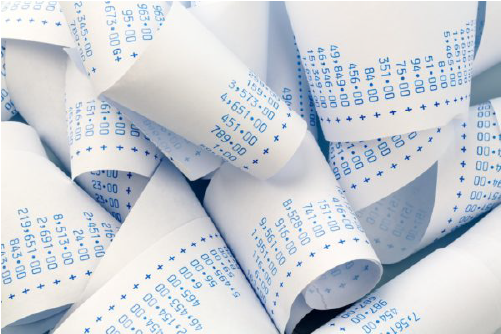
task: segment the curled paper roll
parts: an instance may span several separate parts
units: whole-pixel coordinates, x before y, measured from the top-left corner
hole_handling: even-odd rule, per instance
[[[445,248],[437,250],[403,273],[374,292],[360,300],[347,310],[313,333],[315,334],[336,333],[391,333],[407,331],[414,333],[493,333],[501,327],[501,303],[499,299],[501,292],[501,228],[499,222],[501,218],[501,208],[496,208],[460,238]]]
[[[259,180],[227,164],[222,166],[212,179],[205,197],[205,206],[221,231],[274,322],[281,332],[290,332],[296,324],[288,323],[290,315],[299,307],[322,309],[338,308],[351,303],[374,287],[381,275],[382,269],[359,223],[327,165],[312,135],[308,133],[296,154],[278,174],[266,181]]]
[[[119,225],[113,218],[79,188],[60,170],[47,159],[38,138],[31,135],[20,138],[20,134],[27,133],[33,130],[19,128],[28,127],[19,123],[6,122],[2,124],[2,137],[11,147],[3,146],[2,159],[2,295],[2,327],[10,325],[24,325],[39,321],[61,312],[68,305],[76,301],[83,290],[99,259],[104,256],[105,250],[114,237]],[[13,145],[20,140],[27,142]]]
[[[84,73],[80,72],[76,65],[68,59],[66,75],[66,104],[68,128],[68,134],[71,150],[72,174],[73,179],[84,173],[99,169],[114,170],[127,170],[150,178],[160,161],[161,154],[158,150],[118,109],[104,101],[100,100],[94,92],[89,80]]]
[[[185,179],[168,161],[163,161],[156,170],[140,196],[136,204],[132,209],[130,214],[120,228],[120,235],[116,237],[114,241],[107,251],[107,255],[95,271],[79,301],[73,305],[71,310],[66,313],[65,319],[88,298],[110,279],[123,267],[129,262],[169,233],[181,226],[199,218],[203,218],[207,216]],[[145,220],[146,215],[150,218]]]
[[[225,243],[182,176],[169,162],[164,161],[159,166],[123,225],[119,234],[111,246],[103,263],[96,270],[80,300],[68,313],[69,317],[56,329],[56,333],[65,333],[79,329],[95,332],[132,330],[144,332],[161,329],[174,329],[181,332],[196,331],[203,333],[233,333],[237,330],[244,333],[277,333]],[[144,220],[146,214],[150,219]]]
[[[500,191],[501,186],[499,177],[501,170],[500,160],[501,152],[499,118],[499,99],[471,108],[468,113],[458,116],[451,124],[453,136],[451,143],[432,166],[414,180],[391,194],[356,212],[379,258],[384,264],[397,262],[448,233],[459,226],[490,210],[501,202]],[[373,146],[374,151],[383,143],[387,144],[386,150],[404,150],[403,156],[418,160],[420,151],[406,136],[398,139],[407,143],[400,148],[396,148],[397,141],[386,138],[380,142],[376,141]],[[409,162],[404,158],[397,161],[390,157],[381,171],[387,174],[409,173]],[[348,198],[363,202],[365,196],[372,197],[377,193],[377,182],[373,186],[357,183],[361,189],[347,192]],[[355,182],[349,175],[340,179],[346,190]],[[377,181],[378,175],[369,175],[371,182]],[[335,161],[338,166],[342,166],[342,161],[338,156]],[[417,134],[425,138],[429,135],[424,131]],[[438,134],[434,130],[431,136],[435,138]],[[426,141],[422,146],[424,150],[427,145]],[[368,164],[365,156],[364,163]]]
[[[66,114],[71,155],[71,170],[72,178],[119,221],[123,222],[162,158],[160,151],[118,109],[97,97],[87,76],[68,58],[66,74]]]
[[[124,115],[146,135],[149,139],[189,180],[196,180],[211,173],[222,164],[222,159],[216,156],[200,147],[195,145],[184,138],[174,133],[163,126],[147,118],[136,112],[129,110],[122,106],[118,106],[116,103],[110,102],[111,105],[114,105],[123,110]]]
[[[445,126],[431,129],[367,141],[330,143],[329,156],[329,163],[336,178],[343,188],[354,210],[358,211],[391,194],[412,181],[432,166],[442,157],[453,141],[455,129],[451,123]]]
[[[157,331],[161,329],[170,329],[176,332],[198,331],[202,333],[233,333],[237,331],[243,333],[277,333],[275,329],[220,235],[208,217],[197,219],[174,230],[133,260],[95,293],[66,320],[60,326],[54,333],[82,332],[131,331]]]
[[[87,69],[87,74],[96,90],[96,97],[102,90],[101,84],[107,85],[112,81],[117,80],[130,66],[152,39],[158,27],[162,26],[167,9],[166,3],[156,2],[147,4],[132,2],[127,3],[114,3],[107,5],[103,3],[77,3],[73,5],[69,3],[63,4],[69,19],[68,25],[75,35],[79,47],[78,54],[78,63],[84,62]],[[191,180],[197,179],[211,172],[221,164],[221,160],[159,124],[123,106],[107,101],[111,106],[117,107],[125,118],[129,119],[137,127]],[[106,49],[92,49],[92,45],[103,43],[108,47],[108,42],[102,40],[102,36],[98,33],[89,34],[89,32],[100,31],[104,29],[111,29],[112,46],[116,46],[111,54],[105,53]],[[126,13],[122,21],[115,16],[117,12]],[[120,44],[119,33],[125,34],[125,43]],[[149,12],[154,12],[154,17],[150,19]],[[80,17],[81,11],[88,13]],[[136,30],[142,34],[136,37]],[[85,22],[85,17],[92,20]]]
[[[466,111],[468,107],[471,71],[474,56],[476,3],[431,3],[421,4],[409,2],[392,3],[330,2],[287,2],[287,9],[309,83],[324,134],[327,140],[335,142],[368,140],[432,128],[445,125],[455,116]],[[409,41],[404,48],[400,45],[405,41]],[[422,17],[428,18],[424,24]]]
[[[91,56],[85,56],[84,64],[96,88],[97,92],[165,127],[196,144],[201,145],[235,165],[261,178],[271,177],[289,160],[299,145],[306,130],[306,124],[294,113],[252,72],[182,6],[174,4],[167,16],[169,24],[158,23],[151,28],[152,32],[159,27],[152,42],[136,44],[138,50],[132,50],[112,56],[113,50],[103,35],[91,33],[106,24],[105,12],[109,6],[85,4],[83,8],[74,8],[70,5],[63,5],[64,12],[71,26],[78,16],[78,11],[86,13],[86,27],[90,27],[88,34]],[[74,29],[75,38],[82,39],[82,31]],[[210,78],[210,85],[205,82],[200,78]],[[85,51],[82,41],[80,48],[82,55]],[[209,54],[199,53],[201,49],[206,50]]]

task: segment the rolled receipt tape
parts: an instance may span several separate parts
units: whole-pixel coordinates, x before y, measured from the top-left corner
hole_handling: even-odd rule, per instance
[[[501,252],[501,208],[497,207],[461,237],[445,248],[437,250],[397,277],[367,296],[314,332],[315,334],[354,333],[397,333],[401,332],[418,333],[455,333],[459,334],[476,333],[493,333],[501,327],[501,303],[499,299],[501,292],[501,260],[499,256]]]
[[[296,154],[278,174],[266,181],[259,180],[227,164],[217,171],[208,187],[205,198],[205,206],[231,248],[260,299],[279,330],[290,332],[295,324],[289,323],[290,317],[300,308],[330,309],[345,306],[372,289],[381,276],[382,268],[358,220],[352,211],[318,147],[312,135],[308,133]]]
[[[79,41],[84,64],[97,92],[165,127],[197,145],[201,145],[236,166],[260,178],[267,178],[277,173],[297,150],[306,130],[306,123],[295,113],[229,50],[182,6],[175,2],[166,17],[167,25],[162,21],[149,24],[151,42],[127,44],[128,51],[110,47],[106,36],[92,32],[107,29],[125,29],[125,24],[106,26],[106,10],[114,11],[119,4],[112,5],[92,3],[75,5],[67,3],[62,6],[71,29],[77,20],[85,17],[86,23],[85,37],[89,41],[84,43],[81,29],[73,27],[74,38]],[[199,53],[200,49],[205,49],[209,53]],[[209,84],[200,78],[210,78]],[[90,51],[85,55],[87,44]]]
[[[369,140],[442,126],[446,124],[455,116],[467,110],[469,101],[470,85],[475,43],[477,3],[381,3],[287,2],[287,9],[309,83],[324,134],[327,140],[335,142]],[[408,41],[405,48],[401,47],[402,41]],[[422,17],[427,17],[427,23],[423,23]]]
[[[83,290],[99,260],[104,256],[106,248],[115,236],[119,225],[111,216],[77,186],[60,170],[46,158],[38,138],[33,135],[20,136],[24,133],[34,132],[27,126],[19,123],[5,122],[2,125],[2,135],[5,142],[10,142],[9,147],[4,146],[2,152],[3,167],[2,172],[2,260],[2,326],[27,324],[38,321],[60,312],[62,308],[76,301]],[[5,134],[12,134],[7,139]]]

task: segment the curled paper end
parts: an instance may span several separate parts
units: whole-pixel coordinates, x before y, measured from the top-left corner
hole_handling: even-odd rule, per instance
[[[359,223],[331,172],[312,135],[308,132],[299,149],[283,169],[278,174],[267,180],[260,180],[227,164],[222,166],[213,177],[206,192],[205,205],[228,244],[238,258],[252,285],[279,329],[284,332],[297,296],[302,294],[307,307],[322,309],[344,306],[371,290],[382,275],[382,268],[370,245]],[[266,288],[260,285],[263,278],[268,281]],[[243,251],[248,248],[255,249],[255,253]]]
[[[349,304],[355,299],[361,298],[376,285],[380,278],[382,273],[379,262],[367,260],[354,260],[349,262],[339,265],[318,277],[305,288],[302,293],[308,306],[314,309],[325,310],[339,308]],[[351,281],[357,281],[356,285],[346,283]],[[362,275],[368,271],[370,275]],[[332,290],[337,291],[331,295]]]

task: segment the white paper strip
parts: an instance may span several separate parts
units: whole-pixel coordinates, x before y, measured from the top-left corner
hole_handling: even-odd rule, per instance
[[[277,333],[275,329],[220,235],[208,217],[197,219],[176,229],[133,260],[80,307],[57,329],[56,333],[80,332],[85,333],[122,332],[144,333],[148,332],[165,333],[169,332],[184,333],[233,333],[238,332]]]
[[[98,95],[115,83],[119,78],[123,76],[130,67],[152,41],[158,28],[164,24],[168,8],[166,2],[123,2],[114,1],[110,2],[61,2],[61,7],[68,23],[69,28],[79,50],[80,56]]]
[[[308,133],[299,149],[283,170],[267,181],[261,181],[227,164],[216,172],[206,192],[205,205],[239,262],[276,326],[283,332],[289,320],[290,313],[299,294],[303,295],[307,305],[312,308],[325,309],[341,307],[354,301],[374,287],[381,275],[382,269],[357,219],[349,206],[316,143],[312,135]]]
[[[100,100],[93,90],[91,83],[85,74],[81,73],[75,64],[68,59],[66,75],[66,105],[68,128],[68,138],[70,143],[72,172],[72,177],[75,178],[81,174],[103,169],[129,171],[148,177],[152,175],[162,156],[158,150],[129,120],[125,118],[121,111],[104,101]]]
[[[474,55],[476,2],[436,2],[423,4],[410,2],[389,3],[379,2],[288,2],[287,7],[315,104],[326,139],[334,142],[368,140],[443,126],[458,114],[467,110],[470,89],[471,67]]]
[[[274,174],[287,162],[299,145],[305,130],[305,124],[295,113],[291,113],[283,102],[233,54],[182,6],[174,4],[167,17],[169,24],[163,25],[147,48],[135,52],[139,55],[135,61],[127,57],[128,69],[122,64],[118,70],[107,61],[105,69],[121,75],[109,75],[96,81],[97,76],[91,75],[92,67],[100,69],[91,65],[98,56],[92,56],[83,62],[93,81],[99,82],[98,93],[105,89],[103,93],[115,102],[137,112],[196,144],[200,144],[235,165],[264,179]],[[107,41],[94,41],[92,54],[110,55],[112,51]],[[102,26],[106,23],[104,11],[100,12],[98,8],[88,9],[92,14],[85,16],[93,19],[93,26]],[[71,25],[77,15],[69,8],[63,7]],[[205,82],[201,78],[210,78],[210,85]],[[198,52],[206,49],[208,54]]]
[[[160,151],[115,107],[97,97],[87,76],[68,58],[66,74],[66,114],[71,155],[71,169],[73,179],[120,222],[124,220],[144,188],[150,177],[162,158]]]
[[[216,169],[223,163],[222,159],[218,157],[158,124],[152,121],[138,113],[123,107],[123,111],[126,117],[132,121],[142,132],[146,134],[149,138],[172,163],[190,180],[196,180],[212,172]]]
[[[334,174],[344,190],[354,210],[358,211],[398,190],[412,181],[432,166],[445,152],[449,148],[454,136],[454,127],[451,123],[443,127],[437,128],[388,137],[370,141],[346,142],[331,143],[329,157],[330,165]]]
[[[472,107],[468,114],[461,115],[453,121],[454,135],[452,145],[448,147],[436,164],[409,184],[385,198],[365,208],[357,213],[379,257],[384,264],[397,262],[459,226],[488,211],[501,202],[500,182],[501,168],[500,160],[501,152],[499,113],[492,107],[500,103],[497,99],[492,102]],[[358,196],[364,196],[361,192]]]
[[[132,260],[175,229],[196,219],[207,216],[185,179],[168,161],[163,161],[157,169],[129,215],[121,227],[120,232],[108,249],[106,256],[95,271],[84,292],[77,303],[73,304],[72,309],[65,315],[65,319],[103,285],[113,277]],[[144,219],[147,215],[148,219]]]
[[[501,207],[489,214],[463,236],[445,248],[436,251],[373,293],[369,295],[316,331],[315,334],[338,333],[398,333],[402,332],[415,333],[455,333],[459,334],[478,333],[492,333],[501,327],[501,303],[499,299],[501,292],[501,228],[499,222],[501,218]]]
[[[105,249],[114,237],[119,224],[105,211],[72,182],[66,175],[42,155],[26,151],[26,149],[39,144],[21,144],[14,149],[3,146],[2,154],[2,327],[12,324],[21,325],[47,318],[61,311],[60,308],[75,302],[84,288],[98,261],[105,253]],[[1,128],[25,126],[4,121]],[[12,138],[2,138],[7,141],[15,141],[19,136]],[[27,142],[31,138],[23,137]]]
[[[150,3],[128,2],[101,3],[62,3],[69,21],[69,26],[77,42],[80,57],[87,69],[87,74],[94,86],[97,94],[119,79],[140,55],[153,38],[158,28],[163,25],[168,8],[166,4],[161,2]],[[133,111],[111,101],[106,102],[114,105],[158,147],[189,179],[195,180],[211,172],[221,164],[221,160],[162,126]],[[109,31],[110,42],[98,32]]]

